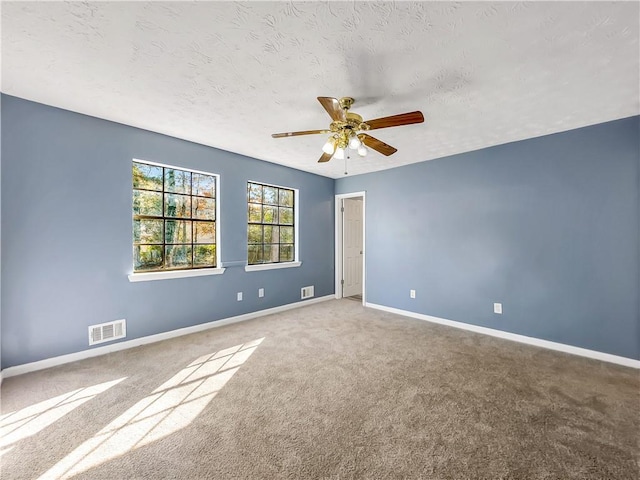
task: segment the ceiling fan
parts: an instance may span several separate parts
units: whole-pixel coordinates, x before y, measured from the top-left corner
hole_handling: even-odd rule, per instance
[[[343,97],[339,99],[331,97],[318,97],[318,100],[332,119],[329,129],[289,132],[272,134],[272,138],[278,138],[314,134],[331,134],[323,147],[323,154],[317,162],[326,162],[333,158],[344,159],[347,148],[354,150],[361,156],[365,156],[367,152],[367,147],[371,148],[386,156],[392,155],[397,149],[365,133],[370,130],[420,123],[424,121],[423,113],[417,111],[364,121],[360,115],[349,111],[355,99],[349,97]]]

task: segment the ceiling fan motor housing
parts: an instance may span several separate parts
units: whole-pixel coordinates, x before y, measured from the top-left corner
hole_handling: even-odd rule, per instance
[[[358,114],[351,112],[345,112],[345,121],[337,120],[330,124],[330,130],[334,133],[333,137],[336,143],[336,147],[345,148],[351,137],[355,136],[358,131],[365,131],[369,129],[369,126],[363,122],[363,118]]]

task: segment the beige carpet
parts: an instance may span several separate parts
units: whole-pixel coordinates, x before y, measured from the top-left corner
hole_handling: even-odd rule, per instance
[[[545,350],[363,308],[357,301],[328,301],[287,312],[4,380],[2,388],[2,479],[70,478],[85,479],[352,479],[420,478],[434,479],[639,479],[640,379],[637,370]]]

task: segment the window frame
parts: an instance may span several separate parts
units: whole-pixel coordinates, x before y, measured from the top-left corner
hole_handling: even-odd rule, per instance
[[[266,183],[262,181],[247,180],[246,185],[246,221],[245,223],[247,227],[245,244],[247,248],[245,259],[246,264],[245,269],[246,272],[269,270],[298,267],[302,265],[299,255],[299,245],[300,241],[299,230],[299,226],[300,222],[299,217],[300,204],[299,193],[299,189],[288,186],[279,185],[270,183]],[[249,198],[248,198],[249,184],[257,184],[263,186],[271,187],[293,191],[294,198],[293,203],[293,214],[294,240],[293,244],[294,248],[294,257],[293,261],[264,263],[258,264],[248,264],[248,244],[249,246],[248,231],[249,225],[257,225],[257,223],[249,223]],[[260,223],[259,225],[270,225],[268,224]]]
[[[147,281],[213,275],[218,275],[224,273],[225,269],[221,267],[220,230],[221,225],[220,216],[220,174],[197,170],[186,167],[133,158],[131,162],[132,169],[134,163],[140,163],[153,166],[177,170],[215,177],[215,231],[216,267],[210,267],[209,266],[143,271],[133,271],[134,261],[132,248],[132,271],[128,276],[130,282]],[[135,249],[135,244],[133,240],[133,221],[135,216],[132,208],[132,233],[131,244]],[[163,224],[167,218],[163,209],[162,216]],[[162,194],[168,193],[164,190],[164,170],[163,172],[163,187]],[[132,197],[135,190],[132,181],[131,187]],[[164,227],[163,230],[163,250],[166,244],[164,237]],[[198,220],[191,217],[183,220],[196,221]],[[191,194],[189,196],[192,200],[195,196]],[[191,246],[197,245],[192,241]],[[179,217],[175,220],[182,220]]]

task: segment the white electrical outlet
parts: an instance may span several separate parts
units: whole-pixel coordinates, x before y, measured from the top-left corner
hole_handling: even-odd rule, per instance
[[[260,298],[264,297],[264,288],[260,288],[258,291],[258,297]]]
[[[416,291],[412,289],[411,291],[410,289],[410,298],[415,299],[416,297]]]
[[[502,304],[500,303],[494,303],[494,313],[498,314],[502,314]]]
[[[237,301],[242,301],[243,299],[243,294],[242,292],[238,292],[237,295]]]

